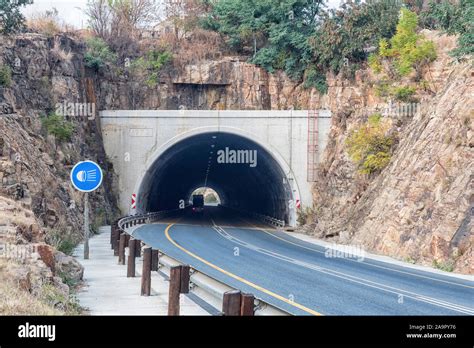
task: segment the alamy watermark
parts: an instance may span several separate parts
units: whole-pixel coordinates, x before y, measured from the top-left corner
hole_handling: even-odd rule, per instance
[[[361,262],[365,259],[366,253],[363,247],[356,245],[357,246],[349,245],[340,245],[333,243],[332,246],[325,247],[326,251],[325,252],[325,258],[342,258],[355,259],[360,262]]]
[[[34,258],[37,254],[37,250],[36,246],[32,245],[24,245],[4,244],[0,244],[0,258],[16,260],[25,260]]]
[[[413,117],[417,112],[421,110],[421,103],[395,103],[390,101],[387,105],[382,111],[382,115],[385,117],[392,117],[396,118],[405,117]]]
[[[65,117],[85,117],[90,120],[94,120],[96,116],[96,107],[95,103],[82,103],[68,102],[64,101],[64,102],[55,104],[55,109],[56,114]]]
[[[222,164],[249,164],[250,168],[255,168],[257,165],[257,150],[232,150],[227,147],[223,150],[217,151],[217,163]]]

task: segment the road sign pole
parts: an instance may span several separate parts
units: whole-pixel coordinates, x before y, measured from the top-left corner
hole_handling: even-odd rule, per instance
[[[88,193],[86,192],[84,196],[84,258],[85,260],[89,259],[89,235],[90,231],[89,226],[89,216],[88,197]]]
[[[88,197],[88,193],[94,191],[100,187],[103,179],[103,174],[99,165],[91,161],[83,161],[76,164],[71,171],[70,176],[71,182],[75,189],[85,193],[84,198],[84,239],[84,259],[89,259],[89,238],[90,230]],[[112,227],[112,232],[116,232],[116,228]]]

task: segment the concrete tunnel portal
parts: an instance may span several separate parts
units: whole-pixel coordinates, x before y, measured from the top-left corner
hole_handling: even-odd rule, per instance
[[[137,210],[141,212],[152,212],[178,209],[181,200],[186,202],[195,190],[201,187],[207,187],[216,191],[220,198],[221,204],[228,207],[261,214],[284,220],[287,224],[294,220],[294,210],[290,206],[290,201],[294,199],[294,194],[284,169],[271,153],[261,145],[247,137],[225,132],[207,132],[187,137],[172,145],[157,157],[149,167],[139,185]]]

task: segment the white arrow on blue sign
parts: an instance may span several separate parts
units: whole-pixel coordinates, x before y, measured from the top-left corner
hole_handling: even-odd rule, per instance
[[[101,168],[95,162],[89,161],[84,161],[76,164],[72,170],[70,175],[71,181],[74,187],[78,190],[82,192],[90,192],[94,191],[99,188],[102,182],[103,178],[103,174]]]

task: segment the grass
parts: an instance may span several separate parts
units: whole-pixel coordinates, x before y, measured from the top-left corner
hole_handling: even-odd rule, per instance
[[[441,261],[434,260],[433,263],[433,267],[446,272],[453,272],[454,268],[454,262],[453,260]]]
[[[42,286],[40,298],[43,302],[52,307],[62,312],[67,315],[77,315],[81,314],[82,310],[76,298],[70,295],[66,296],[55,287],[51,284],[46,284]]]
[[[15,268],[22,266],[6,259],[0,259],[0,315],[33,315],[37,316],[68,315],[80,315],[83,311],[74,295],[66,295],[63,293],[51,283],[45,283],[40,286],[37,297],[21,287],[8,272]]]
[[[65,231],[57,229],[52,229],[47,231],[46,240],[48,244],[52,246],[59,251],[60,251],[67,255],[72,255],[73,251],[79,241]]]
[[[46,303],[37,298],[25,290],[21,289],[17,283],[13,281],[7,273],[7,269],[11,269],[12,262],[5,260],[0,260],[0,315],[58,315],[63,314],[59,310],[50,306]]]

